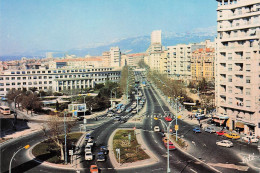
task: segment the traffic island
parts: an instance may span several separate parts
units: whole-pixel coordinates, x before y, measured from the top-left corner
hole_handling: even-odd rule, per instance
[[[134,131],[135,130],[118,130],[115,135],[113,139],[113,151],[116,152],[117,157],[116,158],[118,163],[130,163],[142,160],[148,159],[149,157],[140,146],[140,144],[138,144]]]
[[[53,141],[49,139],[48,139],[44,141],[40,143],[39,143],[32,148],[32,154],[35,158],[35,159],[39,161],[52,163],[56,164],[60,164],[64,163],[64,161],[60,159],[61,155],[60,148],[56,145],[55,145]],[[67,135],[67,152],[74,147],[72,146],[75,145],[82,135],[82,133],[70,133],[68,134]],[[70,163],[70,160],[69,153],[67,153],[68,163]],[[64,135],[62,135],[58,138],[63,139],[64,139]]]
[[[149,149],[146,144],[143,140],[142,135],[143,132],[139,129],[134,130],[132,129],[116,129],[111,135],[109,139],[108,145],[109,153],[110,160],[112,164],[115,169],[128,169],[152,165],[159,162],[159,160],[157,156],[155,156],[153,152],[149,150]]]

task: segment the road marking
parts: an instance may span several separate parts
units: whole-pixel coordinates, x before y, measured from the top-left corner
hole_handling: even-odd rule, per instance
[[[198,173],[196,171],[191,168],[190,169],[190,170],[196,173]]]

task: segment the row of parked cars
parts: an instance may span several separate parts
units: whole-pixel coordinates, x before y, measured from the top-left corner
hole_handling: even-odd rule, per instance
[[[94,158],[94,157],[93,153],[92,153],[95,142],[94,141],[90,134],[87,134],[85,138],[86,145],[85,146],[85,160],[93,160]],[[99,148],[99,152],[97,154],[97,161],[105,161],[106,159],[106,155],[108,154],[108,150],[106,146],[102,146]]]
[[[224,136],[230,139],[240,139],[241,137],[237,134],[235,133],[229,133],[223,130],[217,131],[213,128],[215,127],[207,127],[203,129],[205,130],[203,131],[210,133],[215,133],[219,136]],[[257,137],[253,136],[244,136],[243,138],[242,136],[242,140],[246,142],[251,142],[256,143],[260,140]],[[233,146],[233,143],[231,141],[227,140],[224,140],[216,142],[217,145],[222,146],[229,147]],[[194,133],[200,133],[201,131],[202,130],[198,127],[195,127],[193,130]]]

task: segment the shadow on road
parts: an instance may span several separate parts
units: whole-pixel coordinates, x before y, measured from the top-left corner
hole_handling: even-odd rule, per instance
[[[6,136],[14,133],[18,131],[22,131],[26,129],[27,129],[31,128],[28,125],[28,120],[24,120],[20,119],[15,120],[14,118],[2,118],[1,116],[0,121],[0,125],[1,123],[0,128],[1,126],[0,137],[2,138],[6,137]]]
[[[24,163],[18,166],[12,168],[11,171],[13,173],[19,173],[26,172],[35,167],[36,167],[42,163],[39,163],[33,160],[31,160],[29,161]],[[4,173],[9,173],[9,171],[5,171]]]

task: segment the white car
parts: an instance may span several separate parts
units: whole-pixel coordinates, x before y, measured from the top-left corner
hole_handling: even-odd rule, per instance
[[[155,132],[160,132],[160,130],[159,126],[155,126],[154,129]]]
[[[90,151],[91,153],[92,149],[92,146],[88,145],[86,145],[85,148],[85,152],[86,152]]]
[[[247,142],[249,141],[249,138],[251,142],[256,143],[259,141],[255,136],[244,136],[246,137],[242,137],[242,141],[243,140]]]
[[[87,146],[91,146],[91,148],[94,144],[94,141],[93,140],[89,140],[87,143]]]
[[[91,151],[87,151],[86,153],[85,151],[85,160],[93,160],[93,155]]]
[[[233,146],[233,143],[231,141],[227,140],[224,140],[216,142],[217,145],[225,147],[229,147]]]

